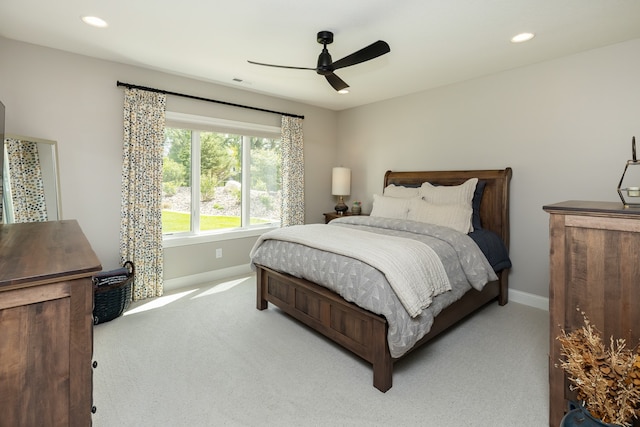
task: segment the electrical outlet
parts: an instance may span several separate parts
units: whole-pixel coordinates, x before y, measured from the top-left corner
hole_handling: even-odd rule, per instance
[[[222,248],[217,248],[216,251],[216,258],[222,258]]]

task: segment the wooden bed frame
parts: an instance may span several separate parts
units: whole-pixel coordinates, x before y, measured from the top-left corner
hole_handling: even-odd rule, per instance
[[[392,387],[393,364],[399,359],[391,357],[387,341],[387,323],[384,317],[365,310],[345,300],[335,293],[317,284],[257,265],[257,310],[265,310],[270,302],[301,322],[347,349],[373,365],[373,386],[384,393]],[[399,172],[387,171],[384,178],[384,187],[391,184],[409,186],[418,186],[425,181],[442,185],[458,185],[470,178],[476,177],[486,182],[480,210],[483,228],[497,233],[509,248],[509,185],[512,173],[511,167],[501,170]],[[499,280],[487,284],[481,292],[471,288],[462,298],[443,310],[435,319],[431,330],[410,351],[414,350],[471,313],[496,299],[502,306],[508,302],[508,269],[498,273]]]

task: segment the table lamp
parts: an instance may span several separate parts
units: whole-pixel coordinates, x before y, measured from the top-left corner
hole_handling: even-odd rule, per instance
[[[344,196],[350,196],[350,191],[351,171],[349,168],[341,167],[334,167],[332,173],[332,195],[340,197],[338,203],[335,207],[336,212],[341,215],[345,213],[348,209],[347,205],[344,202]]]

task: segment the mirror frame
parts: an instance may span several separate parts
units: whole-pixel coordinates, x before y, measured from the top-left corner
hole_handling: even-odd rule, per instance
[[[3,139],[11,139],[32,142],[39,144],[45,144],[51,146],[52,164],[52,174],[55,179],[53,184],[56,198],[56,211],[57,219],[49,219],[50,221],[62,219],[62,204],[60,187],[59,164],[57,145],[57,141],[25,136],[12,134],[5,134]],[[3,140],[3,144],[2,149],[4,150],[5,141]],[[2,223],[2,218],[0,218],[0,223]],[[3,201],[3,207],[4,205],[4,199]],[[5,197],[3,193],[3,197]]]

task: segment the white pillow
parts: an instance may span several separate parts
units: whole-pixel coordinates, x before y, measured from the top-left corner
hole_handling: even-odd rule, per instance
[[[420,199],[411,199],[411,203],[407,218],[409,220],[417,221],[451,228],[465,234],[473,230],[471,220],[473,212],[471,206],[466,206],[459,204],[446,204],[440,205],[429,203]]]
[[[472,201],[474,193],[478,180],[477,178],[471,178],[462,184],[454,186],[435,186],[427,182],[423,183],[419,192],[423,199],[430,203],[441,205],[447,205],[458,204],[467,206],[471,209],[472,205]]]
[[[370,216],[391,218],[398,219],[407,219],[411,201],[415,199],[420,201],[419,197],[412,199],[389,197],[374,194],[373,207]]]
[[[391,184],[385,187],[383,195],[388,197],[405,198],[409,198],[416,197],[420,196],[419,191],[420,191],[419,187],[410,187],[398,186]]]

